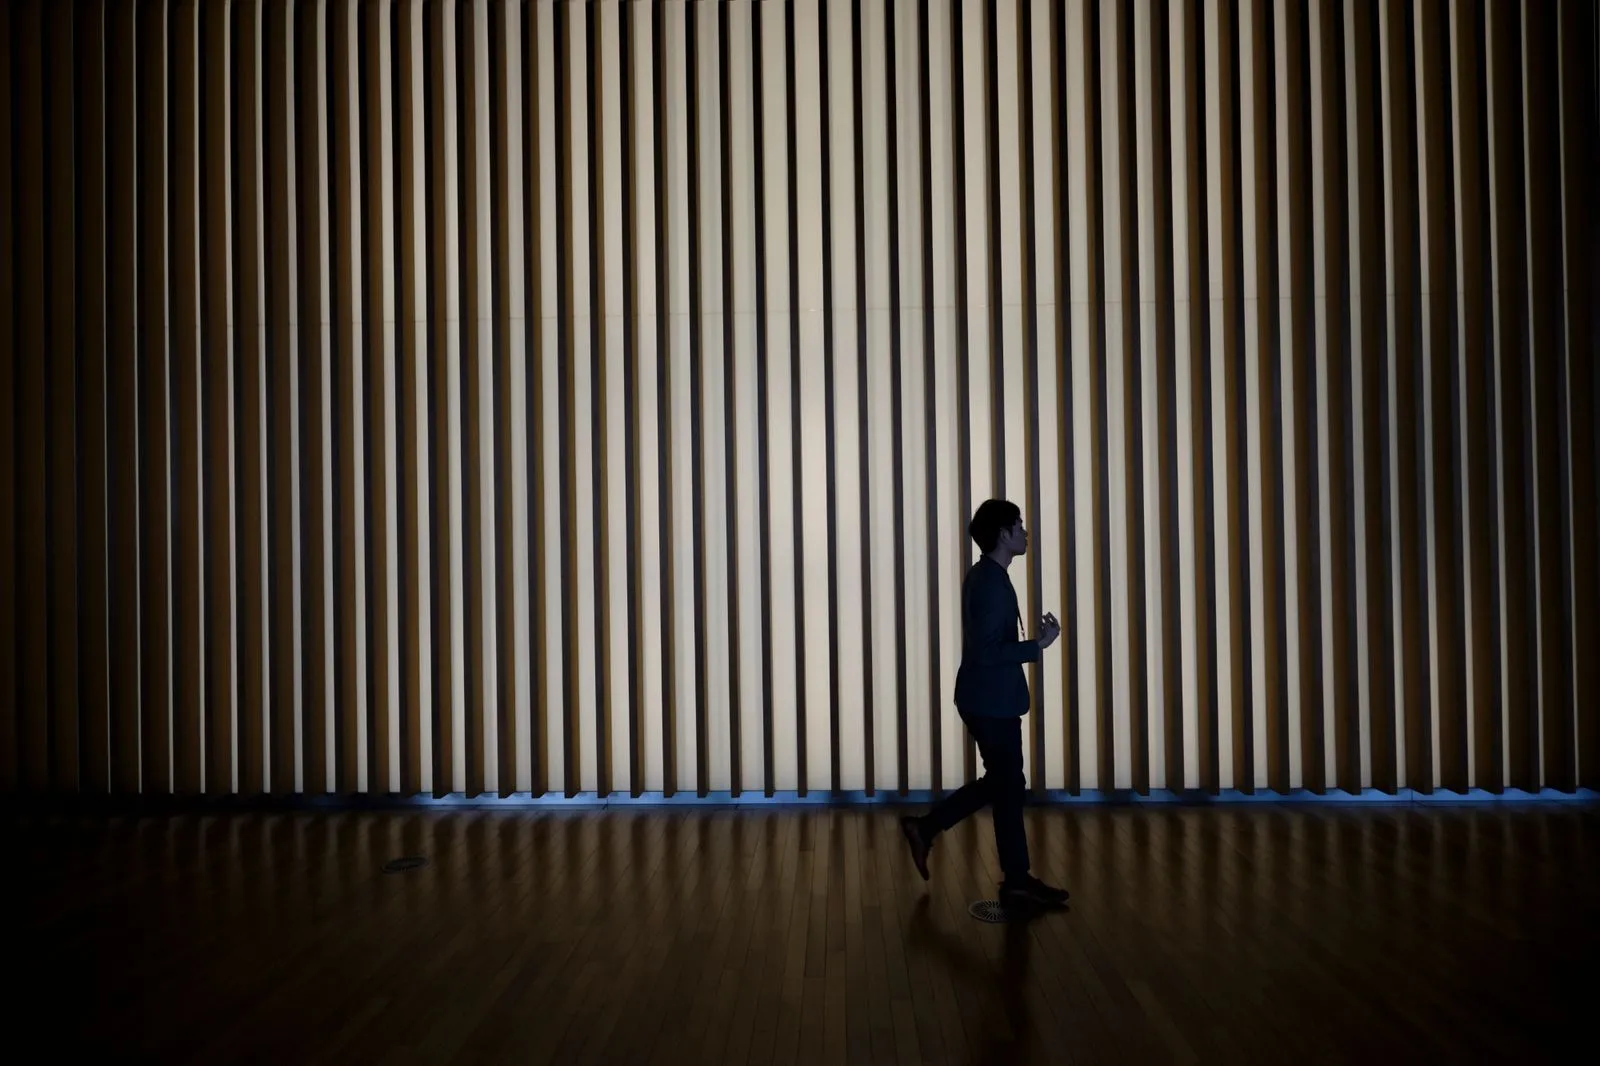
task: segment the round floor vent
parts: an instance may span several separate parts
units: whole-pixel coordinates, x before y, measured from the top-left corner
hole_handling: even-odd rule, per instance
[[[421,868],[427,865],[428,859],[418,856],[408,856],[394,859],[384,864],[382,871],[387,874],[401,873]]]
[[[1005,923],[1008,919],[1008,913],[998,900],[980,900],[969,904],[969,914],[980,921],[993,924]]]

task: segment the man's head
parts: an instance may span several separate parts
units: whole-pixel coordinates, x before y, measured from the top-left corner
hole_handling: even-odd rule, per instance
[[[1023,523],[1020,509],[1011,501],[992,499],[980,504],[969,525],[969,534],[982,552],[986,555],[1005,555],[1008,562],[1010,557],[1026,554],[1028,535]]]

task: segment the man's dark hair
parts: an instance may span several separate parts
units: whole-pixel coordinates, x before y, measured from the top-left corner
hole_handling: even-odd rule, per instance
[[[994,550],[1002,533],[1015,525],[1021,518],[1020,508],[1012,502],[998,499],[990,499],[980,505],[969,523],[968,532],[983,553],[988,553]]]

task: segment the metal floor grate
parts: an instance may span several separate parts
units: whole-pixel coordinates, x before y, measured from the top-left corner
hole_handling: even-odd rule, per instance
[[[1005,923],[1010,917],[1007,911],[998,900],[980,900],[969,904],[969,914],[980,921],[992,924]]]

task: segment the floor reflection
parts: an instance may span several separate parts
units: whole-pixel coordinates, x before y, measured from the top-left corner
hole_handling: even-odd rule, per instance
[[[1030,970],[1030,958],[1036,941],[1030,926],[1037,920],[1065,920],[1068,912],[1015,917],[1002,924],[979,928],[975,938],[980,945],[998,939],[998,958],[993,958],[972,940],[940,927],[933,917],[931,896],[924,895],[914,906],[906,928],[905,940],[908,964],[926,963],[942,968],[947,979],[981,1005],[978,1016],[962,1018],[969,1048],[977,1048],[970,1061],[975,1066],[1026,1061],[1037,1042],[1029,1000],[1035,976]],[[973,921],[971,917],[963,914],[958,920]]]
[[[408,1061],[848,1064],[906,1060],[963,1064],[1047,1062],[1537,1060],[1596,1045],[1592,989],[1600,938],[1600,812],[1590,807],[1032,808],[1026,813],[1036,874],[1073,890],[1072,910],[991,927],[967,915],[969,901],[994,894],[998,872],[988,820],[975,818],[941,839],[929,884],[911,870],[891,809],[285,813],[99,818],[0,816],[0,846],[17,876],[4,880],[7,956],[27,979],[13,1004],[19,1041],[33,1020],[56,1046],[118,1061]],[[65,988],[73,990],[74,1024],[43,1031]],[[399,856],[425,856],[425,868],[385,875],[382,865]]]

